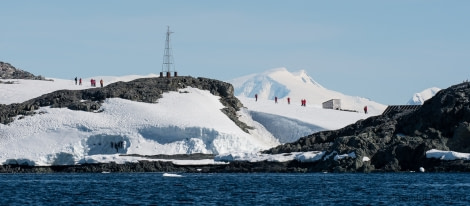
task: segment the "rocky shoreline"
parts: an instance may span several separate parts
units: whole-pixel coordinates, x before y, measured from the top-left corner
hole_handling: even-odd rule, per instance
[[[298,161],[280,162],[269,162],[265,161],[259,162],[236,161],[225,164],[197,165],[178,165],[168,161],[140,161],[136,163],[127,163],[123,164],[111,163],[99,163],[93,164],[71,165],[43,166],[15,165],[0,165],[0,173],[109,173],[159,172],[194,173],[305,173],[326,172],[330,173],[357,172],[365,173],[386,172],[419,172],[419,170],[399,170],[401,171],[376,169],[372,170],[363,169],[353,170],[346,170],[339,167],[332,169],[328,169],[320,162],[303,163]],[[465,160],[444,161],[436,159],[426,159],[422,165],[426,168],[426,172],[470,172],[470,161]],[[338,162],[338,165],[344,164],[344,162]]]

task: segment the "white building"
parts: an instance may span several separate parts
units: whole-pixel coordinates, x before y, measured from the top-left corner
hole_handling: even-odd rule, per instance
[[[331,109],[340,110],[341,108],[341,100],[339,99],[332,99],[322,103],[322,107],[325,109]]]

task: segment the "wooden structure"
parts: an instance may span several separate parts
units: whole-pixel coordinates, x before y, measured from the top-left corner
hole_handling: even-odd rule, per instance
[[[422,105],[389,105],[384,111],[382,114],[382,115],[386,115],[392,113],[410,112],[418,110]]]

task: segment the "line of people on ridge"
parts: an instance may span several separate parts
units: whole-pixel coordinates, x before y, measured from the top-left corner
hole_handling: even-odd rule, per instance
[[[301,106],[306,106],[306,99],[302,99],[301,102]],[[290,97],[287,97],[287,102],[289,105],[291,101]],[[274,100],[277,105],[278,101],[278,99],[277,95],[274,99]],[[255,93],[255,101],[257,101],[258,97],[257,93],[256,95]]]
[[[306,99],[305,99],[301,99],[301,106],[304,106],[305,108],[307,101]],[[368,108],[366,104],[363,109],[365,114],[369,113],[368,112]],[[278,98],[279,97],[275,96],[274,100],[277,105],[278,102]],[[258,95],[256,93],[255,95],[255,101],[259,100],[258,99]],[[287,101],[289,105],[290,103],[290,97],[287,97]]]
[[[82,78],[75,77],[75,85],[82,85]],[[95,79],[91,79],[90,82],[92,87],[96,87],[96,81]],[[100,86],[102,87],[104,86],[104,82],[102,78],[100,81]]]

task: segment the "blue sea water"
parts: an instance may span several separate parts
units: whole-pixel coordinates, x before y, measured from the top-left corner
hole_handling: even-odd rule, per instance
[[[182,173],[180,177],[166,177],[161,173],[129,173],[85,174],[0,174],[0,205],[468,205],[470,201],[470,174],[464,173],[379,173],[365,174],[361,173],[333,174],[329,173],[291,174],[256,173],[242,174],[227,173],[215,174],[190,174]]]

